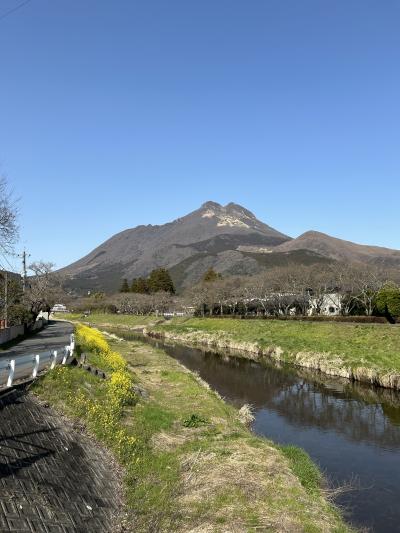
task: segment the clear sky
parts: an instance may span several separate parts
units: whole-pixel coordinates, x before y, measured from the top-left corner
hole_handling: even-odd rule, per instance
[[[141,224],[161,224],[192,211],[206,200],[240,203],[255,213],[261,220],[294,237],[311,228],[358,242],[400,248],[400,2],[396,0],[204,0],[198,1],[178,0],[33,0],[9,15],[1,17],[23,0],[0,0],[0,163],[2,172],[7,174],[20,201],[22,234],[20,248],[24,243],[34,259],[53,260],[60,267],[77,259],[118,231]]]

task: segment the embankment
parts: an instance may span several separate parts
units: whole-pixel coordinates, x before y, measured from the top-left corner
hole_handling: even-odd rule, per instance
[[[229,349],[249,359],[258,360],[267,357],[279,362],[289,363],[296,366],[318,371],[331,376],[336,376],[396,390],[400,390],[400,328],[387,325],[355,325],[335,323],[299,323],[275,321],[246,321],[202,319],[188,319],[184,320],[174,320],[167,323],[146,327],[143,332],[149,336],[163,338],[184,344],[208,346],[216,350]]]
[[[185,532],[216,531],[242,532],[252,530],[284,531],[349,532],[336,508],[326,498],[321,473],[302,450],[291,446],[276,446],[270,441],[255,436],[247,429],[237,409],[227,404],[199,378],[161,350],[143,342],[119,340],[113,337],[107,339],[97,331],[79,326],[77,340],[88,357],[88,363],[109,371],[110,379],[102,380],[78,367],[58,369],[48,373],[34,388],[40,396],[73,417],[79,418],[96,437],[110,448],[124,469],[129,522],[126,531],[170,531]]]

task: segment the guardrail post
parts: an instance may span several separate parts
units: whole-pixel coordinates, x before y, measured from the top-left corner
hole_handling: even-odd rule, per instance
[[[75,335],[73,334],[71,334],[70,340],[71,338],[70,345],[71,355],[72,355],[75,349]]]
[[[32,378],[36,378],[39,366],[40,360],[40,355],[38,354],[37,353],[34,357],[33,362],[34,360],[34,366],[32,374]]]
[[[69,352],[70,348],[67,346],[65,346],[64,349],[64,356],[62,361],[62,365],[65,365],[69,356]]]
[[[50,350],[50,358],[48,351],[41,354],[26,355],[26,358],[22,358],[21,365],[19,362],[19,358],[9,359],[6,367],[2,365],[2,368],[6,374],[8,369],[8,375],[5,385],[4,382],[0,383],[0,389],[6,387],[12,387],[14,382],[15,374],[17,369],[18,382],[22,382],[22,380],[28,380],[37,378],[40,367],[40,361],[42,361],[45,368],[48,369],[53,369],[57,364],[57,360],[60,354],[61,356],[60,350]],[[75,335],[71,335],[70,345],[65,346],[62,350],[62,359],[61,364],[65,366],[73,355],[75,346]],[[30,368],[30,361],[32,361],[33,369]]]
[[[15,359],[11,360],[10,359],[9,368],[10,369],[7,383],[7,387],[11,387],[13,382],[14,375],[15,369]]]

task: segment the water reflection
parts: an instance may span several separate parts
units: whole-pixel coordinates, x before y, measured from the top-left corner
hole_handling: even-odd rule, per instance
[[[355,477],[359,489],[339,496],[338,502],[348,510],[350,520],[358,526],[366,527],[375,532],[400,532],[400,509],[398,505],[400,488],[400,395],[395,391],[353,383],[348,380],[328,377],[318,373],[270,363],[260,364],[251,361],[209,351],[146,340],[158,345],[188,368],[195,371],[227,400],[239,406],[249,402],[255,409],[254,431],[278,442],[296,444],[306,449],[313,459],[317,461],[332,483],[344,484]],[[138,338],[128,333],[118,332],[124,338]]]
[[[359,385],[349,383],[345,384],[331,379],[325,384],[322,377],[311,379],[312,373],[308,373],[307,379],[295,370],[286,367],[280,368],[271,364],[264,366],[245,360],[232,357],[216,357],[215,353],[180,346],[164,345],[164,349],[191,369],[198,371],[207,382],[223,396],[238,405],[249,402],[256,410],[267,407],[275,411],[293,425],[300,428],[313,427],[322,430],[333,430],[354,441],[371,443],[388,448],[398,449],[400,445],[400,397],[392,395],[391,403],[384,402],[377,392],[375,395],[375,404],[372,400],[372,391],[366,391]],[[368,401],[363,400],[363,392]]]

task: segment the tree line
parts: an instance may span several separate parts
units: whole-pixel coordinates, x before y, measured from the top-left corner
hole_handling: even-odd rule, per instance
[[[334,294],[340,303],[340,315],[364,315],[371,316],[375,314],[386,316],[389,320],[400,315],[400,304],[399,271],[386,271],[369,265],[336,263],[330,266],[313,265],[313,266],[290,265],[274,268],[253,276],[219,278],[208,282],[204,280],[186,291],[186,296],[195,305],[197,315],[225,315],[234,314],[247,315],[251,314],[273,316],[306,315],[310,314],[319,315],[328,295]]]
[[[169,290],[123,292],[117,295],[102,298],[95,302],[84,302],[92,308],[102,308],[112,312],[143,314],[170,312],[192,312],[200,316],[213,316],[230,315],[287,317],[292,316],[320,315],[327,295],[335,295],[340,303],[339,314],[344,316],[357,315],[376,315],[385,316],[390,322],[400,315],[400,274],[397,270],[387,271],[369,265],[336,263],[330,266],[313,265],[305,266],[290,264],[284,267],[277,267],[252,276],[223,276],[211,268],[206,271],[198,282],[186,288],[178,295]]]
[[[119,292],[124,293],[133,292],[131,293],[146,294],[153,294],[159,292],[164,292],[174,294],[175,292],[175,288],[172,279],[168,270],[164,268],[159,268],[152,270],[148,277],[144,277],[134,278],[130,285],[125,277],[123,280]]]

